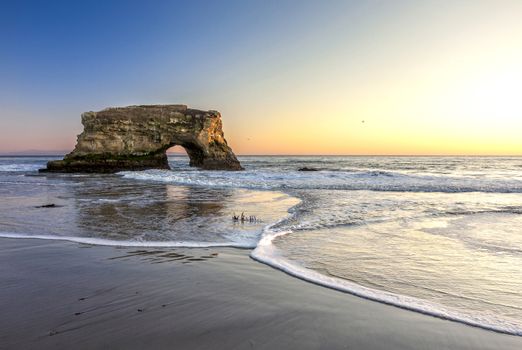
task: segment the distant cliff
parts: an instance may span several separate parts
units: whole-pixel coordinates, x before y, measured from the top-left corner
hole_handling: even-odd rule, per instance
[[[140,170],[154,168],[169,169],[166,150],[175,145],[182,146],[187,152],[190,159],[190,166],[211,170],[243,170],[239,162],[224,138],[220,113],[216,111],[206,111],[191,109],[184,105],[143,105],[135,106],[108,108],[98,112],[87,112],[82,114],[83,132],[79,135],[75,149],[61,160],[48,162],[47,167],[41,171],[62,172],[115,172],[125,170]]]

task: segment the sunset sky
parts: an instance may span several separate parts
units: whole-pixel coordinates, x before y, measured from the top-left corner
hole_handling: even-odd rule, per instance
[[[0,153],[44,151],[60,153],[71,150],[81,129],[80,114],[85,111],[135,104],[182,103],[194,108],[219,110],[223,117],[226,138],[237,154],[455,154],[522,155],[522,1],[223,1],[14,1],[2,1],[0,7]]]

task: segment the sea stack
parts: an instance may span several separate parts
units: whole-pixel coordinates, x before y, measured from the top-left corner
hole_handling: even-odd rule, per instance
[[[98,112],[86,112],[82,114],[83,131],[78,137],[75,149],[61,160],[47,162],[47,168],[40,171],[55,172],[77,172],[110,173],[127,170],[162,169],[169,169],[166,151],[177,144],[185,149],[190,159],[190,166],[198,167],[207,170],[244,170],[224,138],[220,112],[191,109],[184,105],[141,105],[139,106],[117,107],[108,108]]]

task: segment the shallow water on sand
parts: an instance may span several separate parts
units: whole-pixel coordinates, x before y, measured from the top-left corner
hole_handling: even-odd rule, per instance
[[[43,176],[31,173],[13,173],[1,175],[0,199],[0,232],[5,237],[20,237],[57,238],[93,244],[139,246],[218,246],[255,247],[265,225],[287,215],[287,209],[299,201],[286,194],[273,191],[260,191],[237,188],[209,188],[160,183],[152,183],[129,180],[117,175],[48,174]],[[248,216],[256,214],[257,220],[233,221],[231,217],[242,213]]]
[[[106,175],[37,175],[36,169],[43,166],[48,158],[0,158],[0,232],[5,237],[59,238],[95,244],[142,246],[198,246],[227,245],[239,247],[257,247],[251,254],[254,258],[307,280],[375,300],[497,331],[522,335],[522,158],[468,157],[241,157],[244,172],[199,171],[188,167],[186,157],[170,157],[172,171],[154,170]],[[259,218],[256,222],[234,222],[231,215],[243,213]],[[296,171],[302,167],[316,168],[310,172]],[[56,205],[50,208],[37,207],[51,203]]]

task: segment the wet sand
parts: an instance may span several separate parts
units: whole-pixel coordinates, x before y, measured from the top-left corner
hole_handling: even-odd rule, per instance
[[[104,247],[54,241],[0,239],[0,349],[284,349],[522,349],[522,337],[499,334],[373,302],[301,281],[250,259],[248,250],[226,248],[192,249],[144,249]]]

